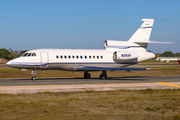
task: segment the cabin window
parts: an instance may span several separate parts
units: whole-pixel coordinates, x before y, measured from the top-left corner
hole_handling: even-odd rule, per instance
[[[79,57],[80,56],[76,56],[77,60]]]
[[[72,56],[73,60],[75,57],[76,56]]]
[[[101,56],[101,59],[103,59],[103,56]]]
[[[91,59],[91,56],[89,56],[89,59]]]
[[[58,59],[59,57],[57,54],[56,58]]]
[[[97,56],[97,59],[99,59],[99,56]]]
[[[95,59],[95,56],[93,56],[93,59]]]
[[[85,56],[85,59],[87,59],[87,56]]]
[[[60,55],[61,59],[63,58],[62,54],[61,57]]]
[[[81,59],[84,57],[80,56]]]
[[[65,54],[64,58],[66,59],[67,58]]]
[[[69,54],[68,58],[70,59],[71,57]]]

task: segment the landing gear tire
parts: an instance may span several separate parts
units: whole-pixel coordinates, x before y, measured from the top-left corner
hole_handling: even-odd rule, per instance
[[[100,79],[105,79],[105,78],[102,73],[100,76]]]
[[[85,72],[84,75],[85,80],[86,79],[90,79],[91,77],[91,75],[89,73]]]
[[[36,77],[34,76],[30,79],[34,81],[36,80]]]
[[[32,75],[32,76],[31,80],[35,81],[36,79],[35,75],[37,75],[36,71],[33,69],[31,73]]]
[[[106,71],[102,71],[102,74],[100,75],[100,79],[104,79],[102,80],[107,79],[107,76]]]

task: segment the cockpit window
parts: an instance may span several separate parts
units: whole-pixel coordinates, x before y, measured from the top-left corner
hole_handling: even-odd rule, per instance
[[[22,56],[24,57],[27,56],[28,53],[24,53]]]
[[[24,53],[22,56],[24,57],[35,56],[36,56],[36,53]]]
[[[29,56],[27,57],[31,56],[32,53],[29,53],[27,56]]]
[[[36,56],[36,54],[34,53],[30,56]]]

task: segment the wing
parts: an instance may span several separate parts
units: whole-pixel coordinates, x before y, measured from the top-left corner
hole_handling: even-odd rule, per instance
[[[144,71],[148,68],[116,68],[102,67],[86,67],[83,66],[75,68],[79,71]]]

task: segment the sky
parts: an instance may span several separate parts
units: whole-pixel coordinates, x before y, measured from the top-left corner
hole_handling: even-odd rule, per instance
[[[155,41],[175,42],[172,44],[149,44],[147,49],[155,53],[159,52],[160,53],[167,51],[171,51],[174,53],[180,52],[180,1],[178,0],[108,0],[0,0],[0,48],[10,49],[17,50],[28,50],[46,48],[73,49],[104,49],[103,44],[104,40],[120,40],[127,41],[134,33],[138,29],[142,23],[141,19],[148,18],[155,19],[154,24],[151,35],[150,40]]]

